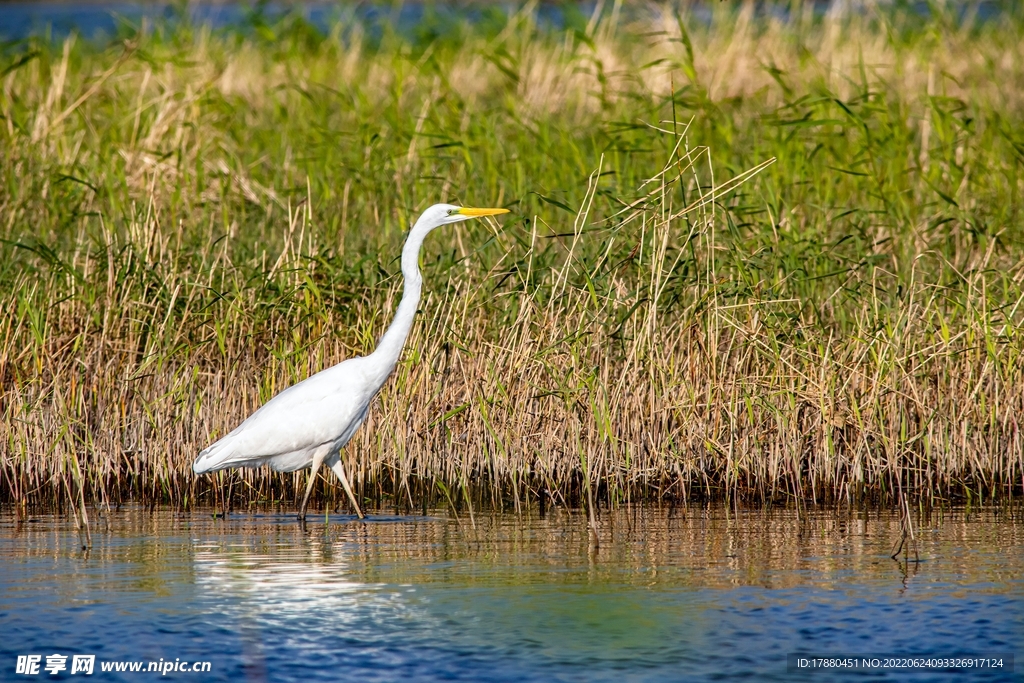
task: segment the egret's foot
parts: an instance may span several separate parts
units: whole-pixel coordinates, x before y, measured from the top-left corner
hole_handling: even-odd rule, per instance
[[[360,520],[366,519],[357,501],[339,456],[339,458],[330,467],[340,479],[352,506]]]

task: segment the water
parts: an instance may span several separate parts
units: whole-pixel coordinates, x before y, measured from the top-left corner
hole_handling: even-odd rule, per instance
[[[109,39],[120,31],[132,32],[145,24],[152,26],[154,22],[174,23],[186,19],[193,24],[249,32],[256,26],[272,25],[289,17],[301,17],[308,26],[326,35],[336,23],[349,24],[358,22],[374,36],[379,36],[382,24],[392,25],[412,40],[425,28],[431,34],[456,28],[464,20],[480,22],[493,10],[510,16],[520,8],[518,3],[486,3],[475,6],[451,6],[444,3],[428,6],[422,3],[365,2],[353,3],[308,2],[299,4],[287,2],[191,2],[186,5],[158,2],[105,1],[86,3],[52,2],[0,2],[0,39],[16,40],[35,35],[48,35],[61,39],[74,32],[88,39]],[[535,11],[535,18],[540,26],[560,27],[565,25],[565,12],[558,5],[541,5]],[[582,3],[575,15],[593,11],[592,4]]]
[[[69,679],[73,654],[95,655],[95,680],[137,680],[145,674],[101,672],[102,662],[210,662],[209,673],[169,672],[169,680],[542,681],[702,681],[720,678],[759,680],[1022,681],[1024,676],[1006,670],[941,671],[793,672],[787,669],[788,653],[836,656],[933,655],[1021,656],[1024,651],[1024,525],[1006,512],[936,514],[918,526],[920,564],[893,561],[888,555],[899,521],[877,513],[771,513],[689,508],[612,513],[602,517],[601,546],[593,550],[582,517],[558,511],[542,519],[476,515],[474,528],[465,516],[375,517],[364,524],[345,516],[317,517],[303,529],[287,514],[234,515],[223,521],[205,513],[122,511],[94,530],[92,551],[83,552],[73,524],[45,516],[21,525],[8,513],[0,517],[0,680],[34,678],[15,674],[18,655],[66,655],[68,670],[35,678]]]
[[[271,24],[290,14],[301,16],[310,27],[326,34],[337,21],[346,24],[359,21],[372,35],[379,35],[381,23],[391,25],[411,39],[421,38],[428,41],[466,20],[478,23],[490,17],[496,11],[507,16],[521,10],[522,2],[437,3],[381,1],[340,3],[319,1],[295,3],[286,0],[251,2],[193,0],[186,4],[155,1],[98,0],[91,2],[39,2],[16,0],[12,2],[0,2],[0,40],[19,40],[34,36],[48,36],[61,40],[74,32],[88,39],[108,40],[120,31],[133,32],[145,23],[167,21],[172,24],[184,17],[194,24],[220,29],[231,28],[246,31],[257,25]],[[542,2],[534,8],[534,17],[539,26],[556,29],[584,27],[595,8],[594,0],[582,0],[574,3]],[[1015,8],[1006,0],[967,0],[951,3],[955,16],[986,20],[998,19]],[[790,2],[781,0],[758,4],[759,13],[782,18],[788,16]],[[713,0],[690,5],[688,11],[699,22],[711,22]],[[642,6],[636,7],[627,3],[619,10],[622,21],[648,13]],[[905,4],[925,18],[933,9],[928,2],[921,0]],[[814,0],[815,11],[822,15],[843,0]]]

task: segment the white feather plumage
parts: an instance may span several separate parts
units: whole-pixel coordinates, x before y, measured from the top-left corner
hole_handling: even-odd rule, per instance
[[[423,239],[435,228],[475,217],[507,213],[506,209],[471,209],[439,203],[425,210],[410,231],[402,252],[402,271],[405,281],[404,291],[394,319],[371,355],[349,359],[315,374],[279,393],[228,434],[201,452],[192,465],[197,474],[235,467],[253,467],[267,464],[277,471],[288,472],[313,467],[299,514],[303,518],[317,470],[325,461],[339,477],[357,514],[363,516],[341,464],[340,452],[365,420],[371,402],[395,367],[412,325],[419,302],[422,284],[418,261]]]

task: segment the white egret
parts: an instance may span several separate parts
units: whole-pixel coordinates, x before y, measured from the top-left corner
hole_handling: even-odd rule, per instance
[[[425,210],[411,229],[402,251],[401,268],[405,282],[403,295],[391,324],[381,338],[375,351],[367,356],[351,358],[319,372],[279,393],[228,434],[201,452],[192,465],[195,474],[235,467],[253,467],[268,464],[276,471],[289,472],[312,467],[298,517],[304,519],[310,494],[320,465],[326,463],[338,476],[359,518],[363,516],[343,467],[340,452],[365,420],[370,404],[395,367],[412,325],[421,295],[422,281],[418,260],[424,238],[435,228],[477,217],[508,213],[506,208],[468,208],[438,203]]]

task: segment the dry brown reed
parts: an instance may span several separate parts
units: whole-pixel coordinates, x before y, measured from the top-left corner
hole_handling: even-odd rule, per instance
[[[1020,191],[1017,175],[971,186],[1013,157],[985,158],[971,127],[948,133],[949,116],[934,93],[1012,118],[1022,112],[1015,95],[979,78],[1008,63],[1019,76],[1022,45],[1011,40],[1017,24],[984,34],[948,29],[961,54],[927,37],[901,43],[871,16],[755,20],[749,8],[695,27],[664,9],[623,31],[611,21],[545,39],[518,14],[488,43],[469,38],[454,47],[367,46],[359,29],[292,52],[188,29],[164,38],[137,36],[127,48],[98,51],[70,40],[2,78],[6,157],[0,209],[7,257],[0,292],[0,499],[18,504],[116,505],[126,500],[243,506],[291,503],[305,476],[257,470],[195,478],[189,468],[196,453],[289,383],[373,347],[401,291],[393,258],[414,211],[440,199],[516,203],[518,219],[439,234],[425,261],[428,293],[404,358],[345,454],[361,495],[378,506],[527,507],[538,500],[576,506],[590,485],[602,505],[641,499],[739,498],[757,501],[890,501],[905,493],[933,500],[1011,494],[1024,484],[1021,253],[1016,209],[975,222],[989,200]],[[879,130],[869,108],[891,106],[908,139],[870,139],[850,157],[886,153],[921,175],[907,187],[884,185],[898,173],[831,162],[813,171],[866,207],[857,248],[834,274],[812,258],[846,250],[843,206],[793,191],[808,145],[771,140],[710,164],[719,152],[696,143],[752,145],[737,124],[766,125],[763,112],[795,112],[810,91],[851,110],[851,121],[804,119],[801,129]],[[620,154],[608,132],[639,100],[652,116],[628,129],[652,153]],[[677,115],[695,98],[707,104],[690,128]],[[490,125],[475,113],[496,98],[506,104],[488,115],[510,123]],[[730,127],[707,118],[743,99]],[[779,151],[772,176],[742,175]],[[788,261],[779,255],[803,240],[815,246]],[[593,147],[579,127],[604,126]],[[924,95],[908,104],[892,94],[902,89]],[[337,492],[327,485],[317,495],[341,506]],[[331,88],[343,89],[338,100],[317,100]],[[740,210],[752,202],[762,206],[752,219]]]

